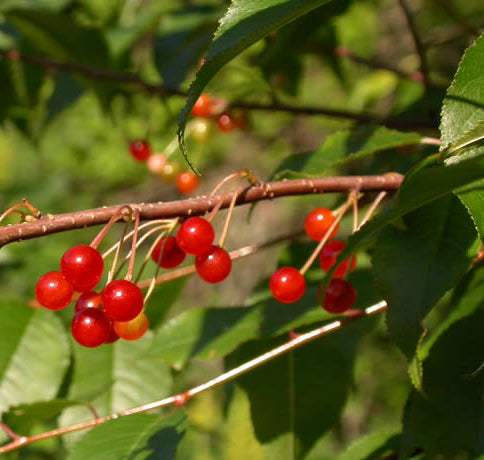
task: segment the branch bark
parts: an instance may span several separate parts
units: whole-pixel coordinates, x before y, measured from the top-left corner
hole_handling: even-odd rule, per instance
[[[218,195],[210,198],[205,196],[173,202],[137,203],[98,208],[64,214],[54,215],[46,214],[34,221],[0,227],[0,247],[13,242],[45,236],[50,234],[93,226],[107,223],[112,216],[118,212],[122,206],[129,206],[139,212],[140,220],[144,221],[158,219],[181,217],[206,214],[222,201],[221,208],[228,208],[233,197],[233,192],[222,196]],[[363,192],[380,191],[394,191],[399,188],[403,180],[403,175],[396,173],[389,173],[379,176],[347,176],[307,179],[285,180],[265,183],[245,189],[237,198],[236,205],[242,205],[285,196],[291,196],[308,194],[359,191]]]

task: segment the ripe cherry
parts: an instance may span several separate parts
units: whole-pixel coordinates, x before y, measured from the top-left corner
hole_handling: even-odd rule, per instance
[[[139,287],[135,284],[126,280],[114,280],[105,287],[102,293],[102,309],[108,318],[112,321],[123,322],[132,320],[142,311],[143,305],[143,295]]]
[[[213,245],[208,251],[200,255],[197,255],[195,259],[195,265],[198,275],[205,281],[211,283],[218,283],[224,280],[230,273],[232,266],[231,258],[225,250],[219,246]]]
[[[177,241],[175,237],[169,236],[171,237],[161,239],[155,247],[152,252],[151,256],[153,261],[161,267],[165,269],[170,269],[174,268],[182,263],[186,256],[185,252],[182,251],[178,246]],[[162,249],[163,253],[161,254]]]
[[[338,240],[334,240],[327,243],[323,248],[319,258],[321,268],[327,273],[335,264],[339,255],[347,245],[343,242]],[[356,265],[356,256],[351,256],[340,263],[336,269],[333,276],[335,278],[342,278],[346,275],[348,271],[353,271]]]
[[[114,322],[113,325],[114,330],[118,337],[124,340],[130,341],[134,341],[140,339],[145,334],[149,327],[149,321],[147,317],[143,311],[139,315],[130,321],[126,322]]]
[[[150,155],[147,160],[147,167],[149,171],[155,174],[157,174],[161,173],[164,167],[167,163],[167,160],[166,155],[160,153],[156,153],[151,155]]]
[[[74,338],[78,343],[86,347],[97,347],[105,343],[109,335],[110,327],[110,323],[103,312],[100,310],[92,308],[86,308],[76,313],[71,324],[71,331]]]
[[[179,174],[176,179],[176,186],[179,192],[184,195],[189,195],[197,189],[199,185],[199,178],[192,171],[186,171]]]
[[[223,132],[230,132],[236,130],[238,127],[231,113],[229,112],[223,112],[217,119],[217,125],[220,131]]]
[[[191,112],[193,116],[204,118],[209,118],[213,116],[213,103],[212,99],[208,93],[202,93],[196,102]]]
[[[129,143],[130,152],[134,159],[139,162],[144,162],[148,159],[151,154],[151,146],[149,142],[145,140],[134,140]]]
[[[108,336],[105,342],[103,343],[108,344],[110,344],[116,342],[120,337],[116,334],[113,324],[115,323],[110,322],[110,328]]]
[[[270,289],[275,299],[283,303],[293,303],[300,299],[304,294],[306,287],[306,283],[302,274],[294,267],[284,267],[277,270],[272,276],[270,280]]]
[[[86,292],[81,295],[76,302],[75,307],[75,311],[76,313],[81,310],[85,308],[99,308],[101,304],[101,296],[98,292],[89,291],[91,292]]]
[[[37,300],[43,307],[52,310],[60,310],[66,307],[71,302],[74,290],[71,284],[67,281],[62,273],[53,271],[45,274],[38,280],[35,291]]]
[[[318,302],[324,309],[330,313],[337,314],[345,312],[354,306],[356,299],[356,293],[352,285],[348,282],[342,279],[337,278],[333,278],[328,285],[326,292],[322,292],[322,285],[318,291]]]
[[[104,262],[102,257],[98,251],[90,246],[82,245],[78,245],[66,251],[61,260],[61,270],[65,277],[72,285],[75,291],[80,292],[84,292],[92,290],[100,281],[104,267]]]
[[[200,217],[191,217],[182,223],[177,233],[176,238],[179,248],[187,254],[196,255],[200,255],[208,251],[212,246],[215,236],[213,228],[210,222]]]
[[[335,220],[331,210],[324,208],[316,208],[308,214],[305,220],[305,228],[306,232],[311,239],[315,241],[320,241],[325,235]],[[339,225],[337,225],[330,235],[330,239],[337,235],[339,229]]]

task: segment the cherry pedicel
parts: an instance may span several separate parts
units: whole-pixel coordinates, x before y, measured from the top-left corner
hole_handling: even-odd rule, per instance
[[[114,280],[105,287],[102,293],[102,309],[109,320],[120,322],[129,321],[137,317],[142,310],[143,306],[143,294],[137,285],[127,280]]]
[[[149,321],[147,317],[143,311],[139,315],[132,320],[127,322],[113,322],[113,328],[118,337],[124,340],[130,341],[134,341],[139,339],[144,336],[149,327]]]
[[[66,307],[71,302],[74,290],[71,284],[67,281],[62,273],[53,271],[45,274],[38,280],[35,292],[37,301],[44,307],[51,310],[60,310]]]
[[[75,311],[76,313],[81,310],[85,308],[99,308],[101,304],[101,294],[95,292],[89,291],[91,292],[86,292],[81,295],[76,302],[75,307]]]
[[[153,261],[161,267],[165,269],[171,269],[176,267],[181,264],[184,260],[186,256],[185,252],[180,249],[178,245],[175,237],[169,236],[171,237],[161,239],[155,247],[152,252],[151,256]],[[162,249],[163,251],[161,255]]]
[[[81,345],[92,348],[97,347],[105,343],[109,335],[111,326],[109,321],[101,310],[90,308],[86,308],[76,313],[71,324],[71,331],[74,338]]]
[[[294,267],[284,267],[277,270],[272,276],[270,280],[270,289],[275,299],[283,303],[293,303],[300,299],[304,294],[306,287],[306,283],[302,274]]]
[[[92,290],[100,281],[104,267],[104,262],[102,257],[98,251],[90,246],[82,245],[78,245],[66,251],[61,260],[61,270],[65,277],[72,285],[75,291],[80,292],[84,292]]]
[[[323,248],[319,258],[321,268],[327,273],[335,264],[338,257],[346,246],[344,242],[338,240],[334,240],[327,243]],[[342,278],[346,275],[348,271],[353,271],[356,265],[356,256],[351,256],[340,263],[336,269],[333,276],[335,278]]]
[[[137,140],[129,142],[129,146],[130,152],[132,156],[135,160],[140,162],[144,162],[148,159],[151,154],[151,146],[149,142],[145,140]]]
[[[211,96],[206,93],[202,93],[196,102],[192,109],[192,115],[198,117],[205,118],[209,118],[213,116],[213,102]]]
[[[307,216],[305,220],[305,228],[306,232],[311,239],[315,241],[320,241],[325,235],[335,220],[331,210],[324,208],[317,208],[310,212]],[[337,225],[329,237],[332,238],[337,234],[339,229],[339,225]]]
[[[333,278],[329,283],[325,293],[322,290],[322,285],[318,291],[318,299],[319,303],[324,309],[330,313],[337,314],[345,312],[354,306],[356,299],[356,294],[355,290],[351,284],[343,279]]]
[[[201,279],[209,283],[218,283],[224,280],[230,273],[232,266],[231,258],[225,250],[219,246],[213,245],[210,250],[200,255],[196,256],[195,263],[196,270]]]
[[[179,174],[176,179],[176,186],[179,192],[184,195],[189,195],[197,189],[199,185],[199,179],[192,171],[186,171]]]
[[[213,228],[210,222],[200,217],[191,217],[182,223],[177,233],[176,238],[179,248],[186,253],[192,255],[200,255],[208,251],[212,246],[215,236]]]

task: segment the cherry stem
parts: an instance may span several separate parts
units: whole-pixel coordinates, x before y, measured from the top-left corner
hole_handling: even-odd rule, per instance
[[[229,206],[227,215],[221,235],[219,241],[218,245],[222,248],[223,248],[227,236],[230,223],[235,207],[235,205],[238,195],[237,191],[235,191]]]
[[[171,406],[180,407],[188,400],[193,397],[213,389],[234,379],[276,358],[318,338],[339,330],[355,320],[383,312],[387,309],[386,301],[381,301],[363,310],[360,310],[324,325],[306,333],[301,334],[289,341],[239,366],[187,391],[131,409],[96,419],[30,436],[15,439],[9,444],[0,447],[0,455],[45,439],[57,437],[73,432],[90,428],[120,417],[143,413],[160,408]]]
[[[18,440],[22,438],[22,437],[18,435],[12,430],[4,423],[0,421],[0,428],[2,428],[5,433],[12,439],[14,440]]]
[[[140,218],[139,212],[134,212],[134,224],[133,235],[132,240],[131,255],[126,276],[125,275],[125,280],[130,281],[132,280],[135,263],[137,244],[138,232],[139,228]]]
[[[133,212],[132,208],[128,205],[121,205],[116,211],[110,218],[108,222],[98,234],[92,241],[90,245],[92,248],[97,249],[100,244],[103,240],[113,225],[115,223],[119,220],[125,217],[124,212],[127,211],[131,213]],[[123,236],[124,239],[124,233]]]
[[[6,217],[12,213],[19,213],[24,219],[28,215],[24,212],[19,210],[19,208],[26,208],[36,220],[41,217],[41,212],[36,208],[25,198],[23,198],[21,203],[16,204],[9,208],[3,213],[0,216],[0,222],[2,222]]]
[[[311,266],[321,251],[328,240],[329,240],[330,236],[350,206],[352,206],[355,201],[357,201],[357,197],[356,192],[352,191],[349,195],[348,199],[344,205],[336,211],[337,215],[335,219],[330,227],[327,231],[324,236],[318,244],[316,248],[308,259],[304,265],[300,270],[300,274],[304,275]]]
[[[432,145],[439,146],[442,144],[441,140],[436,138],[430,137],[422,137],[420,141],[420,144],[427,145]]]
[[[115,273],[115,271],[117,276],[118,272],[116,272],[116,266],[118,262],[120,253],[121,252],[122,244],[119,244],[116,249],[111,268],[108,274],[107,282],[108,284],[114,279]],[[125,236],[127,232],[127,229],[129,225],[129,222],[125,222],[120,240],[120,242],[124,241]]]
[[[383,191],[384,192],[380,192],[372,204],[363,218],[360,224],[358,225],[356,230],[359,230],[371,217],[384,197],[386,196],[387,192]]]
[[[352,204],[353,206],[353,228],[352,226],[353,233],[355,232],[358,227],[358,212],[359,214],[358,204],[357,200],[353,200]]]

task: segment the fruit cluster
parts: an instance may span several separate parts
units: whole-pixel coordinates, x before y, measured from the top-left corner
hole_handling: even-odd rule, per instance
[[[80,293],[75,305],[75,313],[71,325],[71,331],[74,338],[79,344],[88,347],[97,347],[103,344],[115,342],[119,337],[125,340],[136,340],[142,337],[148,328],[148,319],[143,311],[143,294],[137,285],[128,280],[115,280],[107,284],[101,293],[93,291],[98,284],[102,276],[104,268],[104,262],[100,253],[94,248],[84,245],[79,245],[71,248],[63,255],[60,265],[60,271],[55,271],[44,274],[38,281],[36,287],[36,298],[40,305],[51,310],[60,310],[66,308],[74,298],[75,293]]]
[[[145,140],[134,140],[129,143],[129,150],[133,158],[139,162],[145,162],[150,172],[159,176],[163,180],[170,183],[174,182],[179,192],[184,195],[188,195],[194,192],[199,187],[199,179],[192,171],[185,171],[179,172],[179,167],[177,163],[168,161],[167,156],[162,153],[152,153],[152,149],[150,143]]]
[[[202,93],[196,102],[191,112],[193,116],[205,120],[205,128],[197,128],[193,134],[196,140],[197,138],[197,132],[210,131],[209,122],[210,119],[216,119],[216,123],[219,131],[226,133],[238,130],[245,130],[248,126],[248,121],[245,112],[241,111],[235,111],[223,108],[226,104],[225,102],[212,98],[208,93]],[[201,140],[205,140],[204,136]]]
[[[356,299],[356,293],[352,285],[343,278],[350,272],[354,270],[356,263],[356,257],[352,256],[341,262],[336,268],[325,292],[320,287],[318,291],[318,302],[328,312],[338,314],[345,312],[354,306]],[[306,282],[302,273],[294,267],[289,266],[278,269],[272,276],[270,280],[270,289],[274,298],[283,303],[292,303],[302,298],[306,289]],[[339,224],[333,225],[335,218],[331,210],[324,208],[317,208],[308,214],[305,220],[305,230],[310,239],[319,242],[325,237],[328,231],[333,227],[328,239],[334,238],[338,232]],[[336,264],[337,258],[346,246],[344,242],[337,240],[331,240],[323,247],[319,257],[320,266],[327,273]]]

